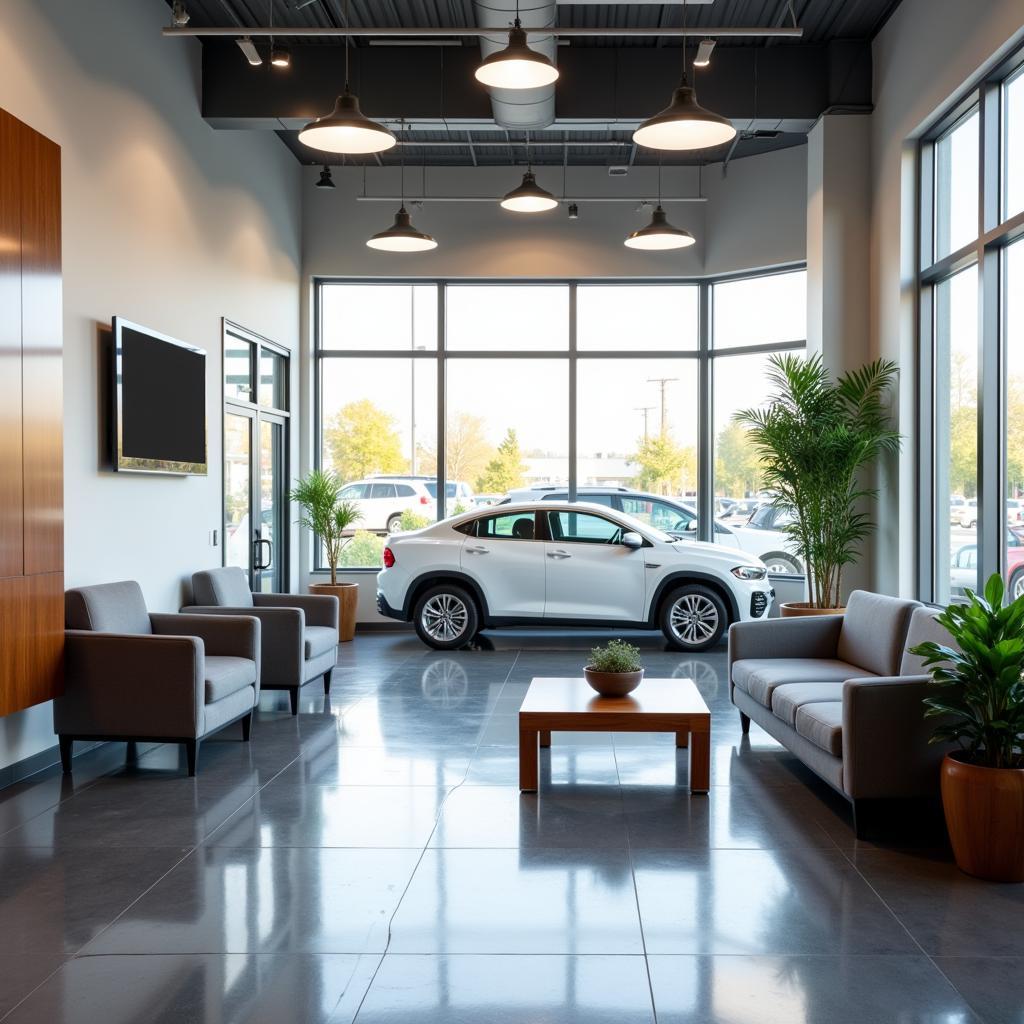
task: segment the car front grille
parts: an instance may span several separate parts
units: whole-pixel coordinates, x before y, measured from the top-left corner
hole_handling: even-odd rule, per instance
[[[769,595],[764,592],[758,591],[753,594],[751,598],[750,612],[752,617],[758,618],[764,615],[768,607],[769,601]]]

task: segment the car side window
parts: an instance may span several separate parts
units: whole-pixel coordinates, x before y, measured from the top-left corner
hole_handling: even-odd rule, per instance
[[[535,517],[533,512],[518,512],[486,517],[476,520],[476,536],[482,538],[529,540],[535,540]]]
[[[697,518],[684,510],[654,499],[630,497],[621,497],[621,503],[623,512],[646,524],[667,532],[683,532],[687,530],[690,522]]]
[[[366,495],[367,485],[354,484],[343,488],[340,493],[341,498],[346,500],[363,499]]]
[[[376,499],[381,499],[394,498],[396,495],[396,488],[394,484],[384,484],[376,483],[371,485],[370,497]]]
[[[613,544],[621,543],[622,527],[600,516],[584,512],[566,511],[549,511],[548,515],[549,527],[552,540],[558,542]]]
[[[411,486],[404,484],[395,485],[398,497],[411,497],[415,496],[415,490]]]

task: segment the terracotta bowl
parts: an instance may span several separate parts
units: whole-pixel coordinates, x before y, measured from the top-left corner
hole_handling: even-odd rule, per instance
[[[643,669],[633,672],[603,672],[595,670],[589,667],[584,667],[584,676],[587,682],[598,694],[608,697],[621,697],[630,693],[638,687],[643,678],[644,673]]]

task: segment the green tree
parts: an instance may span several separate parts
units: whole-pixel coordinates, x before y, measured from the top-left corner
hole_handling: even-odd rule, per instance
[[[381,566],[385,542],[385,538],[364,530],[357,530],[354,535],[340,550],[339,567],[346,568],[376,568]]]
[[[404,473],[409,463],[402,453],[402,443],[394,417],[382,410],[366,398],[345,404],[333,418],[325,430],[324,441],[335,471],[342,482],[358,479],[374,474]]]
[[[741,497],[748,493],[755,493],[761,489],[762,471],[760,455],[752,443],[747,429],[739,423],[732,422],[719,433],[716,446],[715,481],[717,490],[723,494]]]
[[[523,486],[526,470],[515,429],[509,428],[492,459],[488,462],[484,471],[477,481],[477,491],[484,493],[504,493],[515,488]]]
[[[638,488],[661,494],[682,494],[696,482],[696,452],[694,448],[681,446],[673,438],[670,431],[665,429],[660,434],[643,439],[632,459],[641,468],[633,480]]]
[[[481,417],[465,413],[461,413],[449,419],[446,434],[446,478],[451,481],[473,481],[480,477],[495,454],[495,447],[486,440],[484,422]],[[423,446],[417,450],[417,470],[424,474],[437,474],[437,456],[435,447]]]
[[[950,367],[949,485],[951,493],[974,497],[977,491],[977,430],[976,371],[974,362],[961,352],[951,354]]]

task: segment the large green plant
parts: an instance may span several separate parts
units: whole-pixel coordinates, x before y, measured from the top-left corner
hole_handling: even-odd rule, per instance
[[[881,359],[832,379],[820,356],[805,359],[789,354],[771,356],[768,377],[772,390],[768,405],[736,412],[736,421],[746,426],[762,461],[762,485],[774,495],[773,504],[792,513],[792,520],[785,528],[807,569],[809,601],[813,608],[841,607],[843,569],[856,561],[862,543],[875,527],[869,514],[862,509],[866,499],[874,499],[876,491],[861,484],[862,471],[884,454],[899,451],[900,436],[890,425],[888,398],[897,374],[897,364]]]
[[[931,673],[931,686],[937,693],[924,699],[926,717],[942,717],[931,742],[959,742],[971,763],[992,768],[1023,768],[1024,760],[1024,595],[1004,608],[1004,584],[999,574],[993,574],[986,584],[983,597],[967,590],[967,603],[950,605],[937,619],[946,628],[959,649],[929,641],[911,648],[911,653],[922,658]]]
[[[363,516],[355,502],[340,499],[341,484],[333,474],[315,470],[299,480],[290,494],[290,500],[299,505],[303,512],[298,522],[311,531],[323,543],[331,575],[331,585],[337,584],[337,570],[342,542],[346,531]]]

